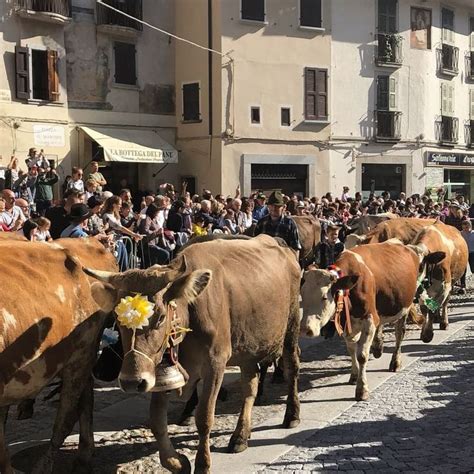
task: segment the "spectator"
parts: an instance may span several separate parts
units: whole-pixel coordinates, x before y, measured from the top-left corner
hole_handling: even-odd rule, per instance
[[[237,198],[236,198],[231,201],[231,210],[233,211],[234,215],[234,221],[237,227],[237,231],[236,233],[242,234],[246,229],[244,222],[245,216],[241,209],[242,205],[242,203],[241,199]]]
[[[461,231],[462,229],[462,223],[467,219],[464,215],[462,210],[458,204],[451,204],[449,208],[449,214],[445,217],[444,222],[446,225],[450,225],[456,228]]]
[[[343,191],[341,197],[341,201],[346,202],[347,202],[350,197],[349,194],[349,189],[351,189],[347,186],[343,186]]]
[[[29,152],[25,162],[28,168],[29,169],[33,167],[41,168],[46,169],[50,167],[48,160],[44,156],[44,151],[42,150],[38,153],[36,147],[29,148]]]
[[[326,240],[317,245],[316,249],[315,262],[319,268],[325,269],[334,264],[338,257],[344,250],[344,244],[339,239],[338,237],[341,227],[331,224],[327,227],[326,236]]]
[[[268,214],[268,209],[266,205],[266,195],[263,193],[258,193],[256,197],[256,204],[253,211],[253,219],[256,224],[260,219],[261,219]]]
[[[243,198],[242,205],[241,209],[243,214],[243,222],[244,232],[248,229],[253,225],[253,217],[252,213],[253,209],[253,204],[254,204],[253,200]]]
[[[121,224],[120,209],[122,205],[122,201],[120,197],[116,196],[112,196],[112,197],[106,200],[104,205],[103,216],[104,223],[108,224],[109,228],[115,232],[119,235],[123,234],[130,237],[136,241],[140,241],[142,237],[140,235],[125,227]]]
[[[193,216],[192,234],[196,236],[200,236],[207,235],[208,231],[205,225],[205,221],[204,217],[200,214]]]
[[[85,192],[84,183],[82,179],[83,175],[83,171],[82,168],[77,167],[73,167],[72,169],[72,173],[71,180],[69,181],[67,186],[67,190],[73,190],[78,192],[83,193]]]
[[[107,185],[107,182],[103,175],[99,170],[99,163],[96,161],[92,161],[90,164],[91,168],[91,172],[88,177],[88,180],[94,180],[97,184],[96,192],[100,193],[103,191],[103,187]]]
[[[239,227],[236,222],[235,219],[235,213],[232,209],[228,209],[224,212],[220,222],[220,227],[225,230],[223,231],[232,235],[239,233]]]
[[[100,213],[103,207],[104,199],[100,196],[92,196],[88,199],[87,204],[91,211],[91,215],[88,221],[88,235],[95,236],[101,234],[105,234],[106,227],[101,217],[100,218]]]
[[[132,202],[122,201],[122,205],[120,209],[120,215],[121,225],[129,229],[134,229],[137,221],[138,216],[133,213]]]
[[[0,197],[0,232],[5,232],[9,230],[8,227],[4,221],[2,215],[5,210],[6,201],[5,200],[3,197]]]
[[[284,210],[285,208],[282,193],[277,191],[272,193],[268,201],[269,214],[260,219],[256,226],[255,233],[256,236],[263,233],[275,237],[280,237],[286,242],[289,247],[297,251],[301,249],[298,232],[296,225],[292,219],[284,215]]]
[[[472,224],[470,220],[466,220],[462,222],[462,229],[461,233],[466,242],[468,249],[469,254],[468,258],[468,262],[471,273],[474,273],[474,232],[472,228]],[[461,279],[461,285],[462,293],[466,293],[466,283],[467,267]]]
[[[36,182],[35,202],[36,206],[36,212],[41,215],[44,215],[51,206],[54,195],[53,191],[53,187],[59,180],[58,176],[55,169],[44,170],[40,169]]]
[[[38,228],[36,232],[36,241],[41,242],[48,242],[52,241],[52,238],[50,234],[50,230],[51,224],[50,220],[44,217],[39,217],[36,221]]]
[[[86,232],[87,226],[87,221],[92,214],[89,208],[85,204],[81,203],[73,204],[69,216],[71,222],[61,233],[61,238],[84,238],[88,237],[88,233]]]
[[[296,207],[296,215],[298,216],[302,216],[306,215],[305,209],[305,205],[304,201],[299,201]]]
[[[9,164],[7,165],[7,169],[5,173],[5,188],[10,189],[14,188],[13,184],[18,181],[22,172],[19,167],[19,160],[15,156],[11,156]]]
[[[98,191],[99,186],[95,180],[90,178],[86,180],[85,185],[85,197],[86,201],[91,197],[99,192]]]
[[[72,190],[67,193],[64,204],[60,206],[51,207],[46,211],[45,215],[51,222],[50,232],[53,239],[58,239],[65,228],[69,226],[70,222],[69,215],[73,205],[81,203],[84,195],[77,191]]]
[[[22,229],[22,232],[24,236],[27,240],[32,241],[32,242],[37,240],[36,238],[38,227],[37,223],[32,220],[29,219],[24,222]]]
[[[0,218],[4,227],[9,231],[16,231],[21,228],[26,219],[25,215],[20,207],[16,205],[16,200],[15,195],[13,191],[9,189],[2,190],[2,197],[5,202],[5,207],[4,211],[0,214]]]

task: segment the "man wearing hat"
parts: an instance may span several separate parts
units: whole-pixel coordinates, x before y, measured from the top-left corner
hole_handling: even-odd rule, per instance
[[[252,212],[252,216],[254,223],[256,223],[261,219],[268,214],[268,209],[266,205],[266,196],[263,192],[259,192],[256,197],[256,204]]]
[[[285,205],[282,193],[278,191],[274,191],[270,196],[268,200],[268,214],[258,221],[255,231],[255,236],[262,234],[266,234],[275,237],[282,238],[290,248],[299,251],[301,248],[297,227],[291,217],[284,215]]]
[[[88,218],[92,216],[92,211],[88,207],[88,206],[82,203],[72,204],[71,211],[69,217],[71,224],[63,230],[61,234],[61,238],[71,237],[74,238],[78,238],[89,237],[86,231]]]

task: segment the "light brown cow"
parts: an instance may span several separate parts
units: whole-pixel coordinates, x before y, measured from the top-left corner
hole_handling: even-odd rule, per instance
[[[460,279],[466,269],[468,258],[468,250],[466,242],[459,231],[454,227],[438,222],[421,230],[414,240],[413,243],[424,251],[424,253],[442,252],[446,255],[443,260],[428,269],[427,275],[429,283],[427,288],[420,298],[420,306],[425,317],[425,321],[422,328],[421,339],[425,342],[430,342],[433,337],[433,320],[436,313],[429,311],[424,303],[427,296],[434,300],[440,308],[441,316],[440,329],[447,329],[449,324],[448,317],[448,307],[449,297],[455,282]]]
[[[105,270],[116,269],[115,259],[96,240],[69,239],[63,243],[68,249],[55,244],[7,241],[0,242],[0,273],[3,277],[0,307],[0,469],[2,473],[13,473],[5,442],[4,423],[9,406],[27,398],[34,398],[41,389],[59,374],[64,382],[50,446],[34,472],[51,472],[54,466],[54,460],[66,436],[70,434],[75,423],[79,418],[80,428],[79,455],[78,462],[83,467],[87,467],[91,461],[93,445],[92,414],[92,390],[91,369],[95,360],[99,334],[106,316],[92,299],[90,282],[82,271],[82,263],[94,262]]]
[[[138,291],[155,301],[155,312],[146,328],[136,332],[134,351],[131,345],[131,330],[120,327],[125,355],[119,380],[123,389],[134,392],[152,390],[155,384],[155,367],[162,359],[166,337],[164,320],[171,301],[177,304],[176,312],[184,326],[192,329],[180,345],[179,360],[191,377],[184,389],[183,398],[189,397],[199,380],[203,379],[203,392],[196,411],[196,423],[200,439],[196,459],[196,472],[209,472],[211,463],[209,437],[213,422],[217,394],[222,382],[226,365],[237,365],[241,367],[242,387],[244,401],[238,423],[229,443],[229,452],[239,452],[246,449],[251,429],[251,412],[257,392],[258,380],[258,366],[282,355],[288,376],[289,389],[284,423],[284,427],[295,427],[299,422],[299,405],[297,383],[299,368],[298,343],[300,270],[292,250],[282,246],[272,237],[262,235],[250,240],[217,240],[195,244],[186,248],[170,266],[112,274],[85,270],[105,283],[101,291],[96,292],[97,301],[108,311],[118,302],[117,289],[128,294]],[[169,440],[167,426],[168,395],[156,392],[151,396],[151,427],[157,440],[162,465],[173,472],[189,472],[190,466],[186,457],[177,453]]]
[[[347,237],[345,243],[345,248],[350,249],[358,245],[383,242],[393,238],[400,240],[403,244],[411,244],[420,230],[423,228],[436,222],[436,219],[402,218],[383,221],[374,227],[371,231],[364,235],[350,234]]]
[[[397,219],[400,217],[396,214],[390,213],[382,213],[380,214],[370,215],[366,215],[354,218],[349,223],[350,228],[355,234],[359,235],[363,235],[368,233],[372,229],[380,223],[390,219]]]
[[[368,398],[369,392],[366,376],[366,366],[372,341],[377,327],[381,324],[396,323],[396,347],[388,370],[397,371],[401,366],[401,343],[404,336],[406,318],[410,311],[417,288],[417,280],[420,264],[420,257],[415,251],[399,242],[390,241],[382,243],[365,245],[344,251],[337,260],[336,265],[342,272],[339,278],[331,271],[319,269],[311,269],[305,273],[301,293],[302,297],[303,317],[301,328],[302,335],[311,336],[318,336],[322,327],[329,321],[336,311],[336,295],[339,290],[350,290],[349,294],[351,331],[346,328],[344,335],[352,361],[350,383],[356,383],[356,400],[364,400]]]
[[[307,216],[291,216],[297,227],[301,245],[302,246],[299,257],[302,262],[309,261],[312,257],[314,260],[314,250],[321,240],[321,225],[319,220],[313,216],[309,215]]]

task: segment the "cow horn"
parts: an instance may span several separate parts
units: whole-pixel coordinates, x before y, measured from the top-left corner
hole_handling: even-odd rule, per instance
[[[118,273],[112,272],[89,269],[90,268],[83,267],[83,271],[88,275],[100,281],[107,282],[105,283],[110,283],[112,278]]]

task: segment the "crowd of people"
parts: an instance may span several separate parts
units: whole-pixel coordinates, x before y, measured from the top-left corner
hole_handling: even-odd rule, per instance
[[[0,199],[0,231],[20,233],[29,240],[45,242],[60,238],[96,238],[115,254],[122,270],[138,265],[145,268],[154,264],[167,264],[172,258],[175,251],[193,237],[215,233],[256,235],[263,233],[282,238],[295,250],[300,250],[298,231],[290,216],[314,215],[322,222],[323,238],[316,254],[316,264],[324,268],[332,264],[344,248],[344,237],[353,219],[368,214],[392,213],[403,217],[436,218],[459,229],[465,237],[469,247],[471,268],[474,269],[474,234],[471,223],[474,218],[474,205],[469,206],[464,196],[456,195],[446,200],[442,190],[433,198],[430,193],[407,196],[402,192],[395,198],[385,191],[379,196],[372,193],[365,200],[359,191],[352,195],[348,187],[344,187],[338,197],[329,192],[321,197],[304,197],[297,194],[285,195],[277,191],[268,196],[260,191],[242,197],[239,185],[233,196],[215,195],[209,190],[203,190],[201,195],[190,195],[184,182],[179,194],[172,184],[163,183],[155,193],[146,193],[135,201],[130,189],[124,188],[116,196],[107,190],[107,182],[95,161],[90,164],[90,171],[86,176],[81,168],[75,167],[62,184],[63,201],[54,206],[54,188],[60,178],[42,152],[31,148],[25,162],[27,171],[22,171],[17,157],[12,156],[8,166]]]

